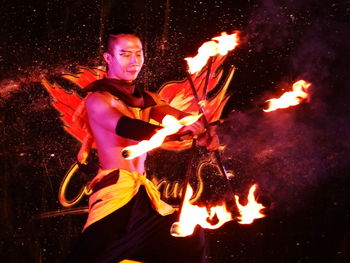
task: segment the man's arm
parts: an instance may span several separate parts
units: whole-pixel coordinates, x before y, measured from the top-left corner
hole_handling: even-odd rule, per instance
[[[179,120],[187,116],[192,115],[185,112],[178,110],[174,108],[169,105],[158,105],[153,107],[150,113],[150,118],[151,118],[161,123],[163,119],[166,115],[171,115],[175,117],[175,118]],[[203,132],[204,128],[203,124],[201,120],[198,120],[198,121],[188,126],[184,126],[178,133],[178,134],[187,133],[191,132],[193,137],[194,134],[195,136]]]
[[[89,96],[86,101],[86,108],[90,123],[95,123],[108,132],[116,133],[118,135],[122,137],[138,141],[150,139],[161,127],[150,123],[135,119],[132,119],[123,115],[111,105],[111,97],[105,94],[96,92]],[[179,119],[189,115],[189,114],[183,112],[175,109],[167,105],[161,105],[152,113],[158,116],[164,116],[168,114],[172,115]],[[182,128],[179,133],[187,133],[190,131],[194,135],[198,135],[204,132],[204,127],[201,121],[198,121],[193,124]],[[213,135],[216,139],[218,137],[211,132],[211,137],[203,136],[199,141],[199,145],[206,146],[210,148],[218,148],[218,140],[212,140]],[[186,139],[186,135],[185,137],[182,139]],[[211,145],[215,142],[213,146]]]
[[[209,127],[207,132],[205,128],[201,119],[193,124],[188,126],[184,126],[178,133],[177,138],[180,138],[181,140],[190,139],[193,137],[198,137],[198,145],[202,146],[206,146],[210,150],[214,150],[218,148],[220,144],[218,137],[215,131],[215,127]],[[161,122],[164,117],[169,114],[175,117],[179,120],[185,117],[190,115],[190,114],[183,112],[172,107],[168,105],[158,105],[153,107],[149,116],[159,122]],[[185,134],[182,137],[181,134]]]
[[[86,108],[88,115],[90,123],[95,123],[108,132],[114,133],[122,137],[139,141],[143,140],[148,139],[161,127],[139,120],[130,118],[121,114],[117,109],[111,105],[112,101],[110,96],[103,93],[96,92],[92,94],[87,98],[86,103]]]
[[[88,114],[89,122],[98,124],[98,125],[106,130],[106,131],[114,133],[117,124],[119,120],[123,115],[118,111],[114,108],[113,108],[111,104],[111,100],[110,96],[103,93],[95,92],[90,95],[86,100],[86,109]]]

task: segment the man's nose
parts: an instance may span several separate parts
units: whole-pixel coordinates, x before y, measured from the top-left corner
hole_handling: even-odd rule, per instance
[[[130,63],[133,64],[137,64],[135,65],[139,64],[139,62],[136,55],[137,54],[133,54],[130,59]]]

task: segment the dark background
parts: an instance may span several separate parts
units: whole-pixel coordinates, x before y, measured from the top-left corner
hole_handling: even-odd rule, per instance
[[[138,83],[155,92],[165,81],[182,79],[184,75],[183,57],[194,55],[200,44],[223,31],[241,30],[242,43],[228,58],[224,65],[234,64],[237,68],[229,90],[232,96],[223,114],[229,119],[217,130],[222,142],[228,146],[222,153],[226,168],[235,172],[235,177],[231,182],[236,192],[244,197],[251,183],[259,183],[258,198],[265,204],[267,217],[246,226],[231,221],[216,231],[207,231],[209,243],[209,262],[350,262],[350,256],[350,144],[349,93],[350,1],[290,0],[231,1],[147,0],[125,1],[85,1],[52,0],[48,1],[6,1],[1,4],[0,105],[1,110],[0,247],[2,262],[61,262],[69,252],[82,228],[86,215],[62,210],[57,197],[59,185],[66,171],[74,161],[80,144],[64,131],[58,113],[51,107],[49,95],[39,83],[43,77],[61,82],[67,89],[74,88],[59,78],[62,73],[75,72],[79,66],[95,67],[102,65],[100,53],[105,31],[115,25],[126,24],[135,27],[143,39],[146,56],[146,62]],[[288,109],[264,114],[259,107],[262,102],[289,89],[292,83],[301,77],[313,83],[310,102]],[[148,160],[149,167],[158,175],[181,176],[179,172],[186,162],[187,152],[181,155],[167,152],[155,151]],[[72,185],[72,194],[90,178],[82,174]],[[210,181],[212,191],[221,191],[220,182]],[[86,199],[75,208],[86,206]]]

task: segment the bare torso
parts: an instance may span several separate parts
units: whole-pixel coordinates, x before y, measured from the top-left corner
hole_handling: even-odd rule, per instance
[[[130,145],[136,144],[137,142],[123,138],[117,135],[110,133],[105,132],[102,136],[97,135],[97,136],[94,135],[99,158],[102,169],[110,169],[119,168],[131,171],[135,171],[140,173],[144,173],[144,162],[146,158],[146,154],[139,157],[131,160],[127,160],[122,157],[121,153],[122,149]],[[95,128],[96,134],[100,133],[99,128]]]
[[[121,156],[121,150],[128,146],[139,143],[137,141],[121,137],[115,133],[115,128],[119,119],[123,115],[113,106],[117,100],[113,96],[105,92],[101,93],[97,92],[90,95],[86,101],[86,108],[88,113],[89,123],[91,129],[95,140],[99,159],[102,169],[111,169],[118,168],[144,173],[144,164],[146,157],[146,153],[137,158],[131,160],[127,160]],[[138,97],[136,102],[139,106],[143,106],[143,99]]]
[[[127,108],[129,112],[132,108],[139,113],[140,108],[144,108],[145,104],[150,111],[148,117],[143,121],[148,121],[147,118],[151,118],[161,123],[163,117],[167,114],[173,115],[178,119],[188,115],[167,105],[156,105],[152,99],[151,104],[147,95],[135,97],[134,92],[135,86],[119,86],[118,90],[126,96],[124,99],[128,100],[129,105],[134,107],[128,106],[112,95],[108,92],[94,92],[87,97],[86,102],[86,109],[88,114],[89,124],[96,143],[99,158],[102,169],[111,169],[118,168],[144,173],[144,163],[146,158],[146,154],[141,155],[140,157],[129,160],[124,159],[121,154],[123,148],[128,146],[137,144],[137,141],[119,136],[115,132],[116,127],[119,120],[123,115],[122,108]],[[187,129],[195,134],[202,130],[203,124],[199,121],[190,126],[186,126],[184,132]],[[132,115],[136,118],[141,118],[141,115],[135,113]],[[127,127],[127,129],[133,129],[133,127]],[[152,105],[153,102],[153,106],[149,107],[148,105]]]

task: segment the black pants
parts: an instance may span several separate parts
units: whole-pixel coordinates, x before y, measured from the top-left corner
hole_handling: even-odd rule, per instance
[[[170,235],[170,228],[173,222],[177,221],[177,214],[166,216],[161,216],[152,208],[144,187],[140,187],[139,191],[129,203],[111,214],[91,225],[82,233],[74,250],[66,262],[74,263],[78,262],[91,263],[115,263],[125,259],[129,259],[151,263],[169,263],[173,262],[190,263],[205,263],[205,240],[203,230],[198,227],[193,235],[183,238],[177,238]]]

